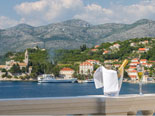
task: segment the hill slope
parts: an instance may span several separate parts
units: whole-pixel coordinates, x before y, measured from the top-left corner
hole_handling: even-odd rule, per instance
[[[62,48],[69,49],[79,48],[82,44],[88,44],[86,45],[90,47],[90,46],[104,42],[108,42],[120,40],[124,40],[132,38],[151,37],[155,37],[155,21],[153,21],[145,19],[140,20],[132,24],[118,24],[112,23],[97,25],[92,25],[85,21],[77,19],[72,19],[74,20],[70,20],[59,23],[46,25],[47,26],[34,27],[25,24],[21,24],[11,28],[3,30],[0,30],[0,55],[1,55],[9,51],[21,51],[27,48],[30,48],[35,46],[44,47],[44,46],[48,49],[58,49]]]

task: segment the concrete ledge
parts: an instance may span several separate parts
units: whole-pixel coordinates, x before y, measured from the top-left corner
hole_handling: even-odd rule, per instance
[[[15,99],[1,99],[0,102],[0,115],[10,115],[8,114],[15,115],[49,115],[54,114],[52,115],[72,114],[103,114],[122,115],[120,114],[126,115],[133,114],[140,110],[144,112],[142,113],[146,115],[151,115],[155,110],[155,94],[147,94],[143,95],[123,95],[116,97],[106,97],[101,95],[93,96],[89,96],[71,97],[45,98]]]

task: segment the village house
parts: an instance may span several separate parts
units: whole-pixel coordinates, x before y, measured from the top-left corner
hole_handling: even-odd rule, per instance
[[[129,64],[131,67],[135,67],[139,64],[141,63],[138,62],[132,62]]]
[[[143,44],[144,45],[150,43],[148,42],[150,41],[147,40],[139,42],[139,44]]]
[[[86,75],[91,74],[92,75],[94,69],[93,64],[92,64],[89,62],[82,62],[79,67],[79,73],[81,74],[85,74]]]
[[[60,70],[60,77],[65,78],[63,79],[68,79],[73,78],[73,75],[75,71],[73,69],[64,67],[64,68]]]
[[[152,64],[144,63],[142,63],[142,66],[149,68],[153,67],[152,66]]]
[[[91,49],[92,52],[94,52],[98,51],[98,49]]]
[[[136,43],[130,43],[130,46],[134,47],[135,45],[136,47]]]
[[[135,58],[130,61],[132,62],[138,62],[139,61],[138,58]]]
[[[113,60],[106,60],[105,59],[104,64],[109,64],[113,63]]]
[[[147,63],[147,59],[141,59],[140,61],[141,65],[143,63]]]
[[[97,60],[92,60],[90,59],[85,61],[88,62],[92,64],[95,64],[100,65],[100,62]]]
[[[128,71],[136,70],[136,67],[130,67],[129,66]]]
[[[137,77],[138,76],[133,75],[129,75],[129,76],[132,81],[136,81]]]
[[[138,53],[143,53],[148,51],[150,49],[148,48],[139,48],[138,51]]]
[[[128,74],[131,79],[132,80],[136,80],[137,78],[137,70],[132,70],[128,71]]]
[[[101,46],[100,45],[97,45],[93,48],[97,48]]]
[[[141,81],[145,82],[148,82],[149,77],[149,73],[146,71],[145,71],[143,76],[143,80]]]
[[[25,57],[23,61],[24,62],[13,61],[15,60],[6,61],[5,65],[0,65],[0,69],[3,69],[10,70],[12,66],[18,64],[20,68],[20,69],[25,68],[28,66],[29,60],[28,50],[27,49],[25,53]],[[29,70],[30,70],[30,69],[29,68]],[[31,70],[32,70],[32,69],[31,68]]]
[[[104,54],[102,55],[112,53],[110,51],[106,50],[102,53]]]
[[[119,49],[120,45],[117,43],[115,44],[111,46],[110,45],[110,49],[114,50],[115,49]]]
[[[120,64],[114,64],[115,69],[116,68],[118,68],[122,65]]]

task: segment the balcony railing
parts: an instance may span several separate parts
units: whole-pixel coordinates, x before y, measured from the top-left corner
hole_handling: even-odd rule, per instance
[[[15,115],[67,115],[65,114],[86,115],[90,114],[93,115],[97,115],[101,114],[106,115],[134,115],[138,112],[136,111],[141,111],[145,115],[152,115],[155,110],[155,94],[135,95],[136,94],[130,95],[121,95],[117,97],[106,97],[101,95],[93,96],[70,97],[45,98],[19,99],[1,99],[0,102],[0,115],[10,115],[8,114]]]

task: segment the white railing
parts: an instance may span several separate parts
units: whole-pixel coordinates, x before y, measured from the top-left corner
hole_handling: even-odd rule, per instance
[[[89,115],[87,114],[96,115],[100,114],[107,115],[135,115],[138,111],[142,111],[143,114],[148,115],[152,115],[155,110],[155,94],[135,95],[122,95],[118,97],[106,97],[101,95],[93,96],[70,97],[50,98],[42,98],[22,99],[1,99],[0,102],[0,115],[10,115],[8,114],[15,115],[56,115],[77,114]]]

